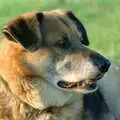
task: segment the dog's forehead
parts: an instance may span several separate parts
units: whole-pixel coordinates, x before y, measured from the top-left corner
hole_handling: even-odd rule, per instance
[[[48,39],[50,39],[54,37],[54,42],[56,37],[58,40],[62,39],[60,38],[66,36],[72,39],[72,36],[74,40],[77,36],[77,39],[81,37],[81,35],[76,26],[73,22],[67,15],[67,11],[61,10],[52,10],[54,11],[44,12],[43,12],[45,19],[44,17],[44,22],[47,28],[47,32],[48,30],[46,37],[47,35]],[[52,41],[51,42],[52,44]]]
[[[28,12],[22,15],[22,16],[26,21],[30,21],[34,19],[36,19],[37,12],[38,13],[39,13],[43,14],[44,18],[45,21],[46,19],[46,22],[50,24],[50,22],[54,22],[55,24],[55,22],[59,23],[61,21],[65,23],[66,25],[70,25],[68,24],[72,25],[73,22],[72,21],[68,16],[67,13],[69,12],[64,10],[58,9],[49,11],[35,12]]]
[[[59,9],[55,9],[57,10],[45,11],[40,12],[41,14],[43,14],[44,18],[43,21],[47,26],[49,26],[48,28],[57,30],[57,27],[60,31],[59,32],[62,30],[65,31],[63,30],[67,31],[65,30],[71,30],[69,29],[74,30],[71,32],[75,31],[73,32],[77,33],[76,25],[74,24],[72,20],[68,17],[67,13],[68,11],[63,10]],[[28,22],[28,26],[32,24],[34,24],[34,26],[38,23],[37,18],[37,13],[39,13],[39,12],[26,12],[28,13],[23,14],[23,15],[18,17],[18,18],[21,17],[26,21],[27,24]]]
[[[64,27],[66,27],[67,24],[67,28],[69,25],[69,28],[72,27],[72,30],[75,26],[75,25],[69,17],[68,18],[67,11],[59,9],[55,10],[48,11],[38,12],[28,12],[18,17],[18,18],[21,17],[29,24],[31,24],[33,20],[35,26],[37,19],[36,20],[37,17],[37,13],[39,13],[43,14],[44,18],[43,20],[45,24],[51,25],[55,24],[53,25],[57,25],[57,28],[60,24],[61,26],[61,23],[64,23]],[[55,29],[55,26],[54,27]]]
[[[42,12],[44,14],[45,18],[49,19],[49,20],[53,20],[53,21],[59,21],[59,20],[65,23],[67,25],[67,24],[71,24],[71,20],[68,15],[67,15],[68,11],[62,10],[61,9],[53,10],[52,11],[44,11],[44,12]],[[66,23],[65,22],[66,22]]]

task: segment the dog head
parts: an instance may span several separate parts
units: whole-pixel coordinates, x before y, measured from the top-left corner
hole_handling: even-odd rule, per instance
[[[11,81],[16,77],[5,77],[8,76],[15,76],[16,72],[16,76],[23,77],[31,76],[31,78],[37,77],[38,79],[36,81],[28,80],[23,81],[27,84],[31,84],[33,88],[34,88],[38,91],[43,88],[40,87],[41,81],[44,81],[54,88],[58,91],[73,93],[73,92],[84,93],[89,93],[95,91],[97,88],[96,81],[101,78],[108,69],[111,63],[104,57],[98,53],[88,48],[89,43],[86,31],[83,25],[73,13],[68,11],[60,10],[54,10],[52,11],[48,11],[36,13],[27,13],[11,20],[9,24],[2,30],[7,39],[4,48],[7,52],[7,56],[5,56],[10,58],[3,61],[6,61],[7,67],[0,67],[2,72],[4,68],[4,72],[5,79],[12,79]],[[8,82],[11,86],[12,82]],[[13,90],[14,93],[18,90]],[[16,87],[11,87],[11,89],[15,88]],[[10,71],[8,72],[8,66]],[[17,66],[15,70],[15,66]]]

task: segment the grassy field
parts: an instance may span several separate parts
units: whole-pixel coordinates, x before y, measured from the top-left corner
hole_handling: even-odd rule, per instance
[[[30,11],[34,11],[49,10],[57,8],[63,8],[71,10],[79,17],[85,26],[88,32],[89,39],[91,43],[90,47],[95,49],[99,51],[101,53],[111,58],[113,58],[117,60],[120,59],[120,13],[120,0],[0,0],[0,27],[2,28],[3,25],[14,16],[19,15],[25,12]]]

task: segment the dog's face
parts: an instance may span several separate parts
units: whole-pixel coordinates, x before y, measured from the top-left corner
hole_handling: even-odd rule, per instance
[[[10,45],[10,50],[14,49],[14,47],[18,47],[19,51],[16,50],[16,54],[21,53],[17,58],[12,57],[15,59],[20,59],[22,62],[21,66],[23,65],[24,69],[29,69],[31,76],[36,76],[45,81],[53,87],[61,91],[71,92],[88,93],[95,91],[97,88],[96,81],[101,78],[108,69],[111,63],[105,58],[96,52],[88,48],[89,43],[85,29],[80,21],[70,12],[59,10],[53,10],[53,11],[37,13],[27,13],[23,15],[12,20],[3,30],[3,32],[7,38]],[[33,80],[31,83],[33,87],[37,84]]]

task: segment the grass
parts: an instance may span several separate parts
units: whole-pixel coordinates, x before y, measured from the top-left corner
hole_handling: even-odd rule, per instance
[[[91,43],[90,47],[109,57],[113,59],[118,60],[120,59],[120,17],[119,13],[120,9],[120,0],[0,0],[0,27],[2,28],[3,25],[14,16],[19,15],[25,12],[30,11],[34,11],[49,10],[59,8],[63,8],[71,10],[76,14],[85,26],[88,32],[89,39]]]

